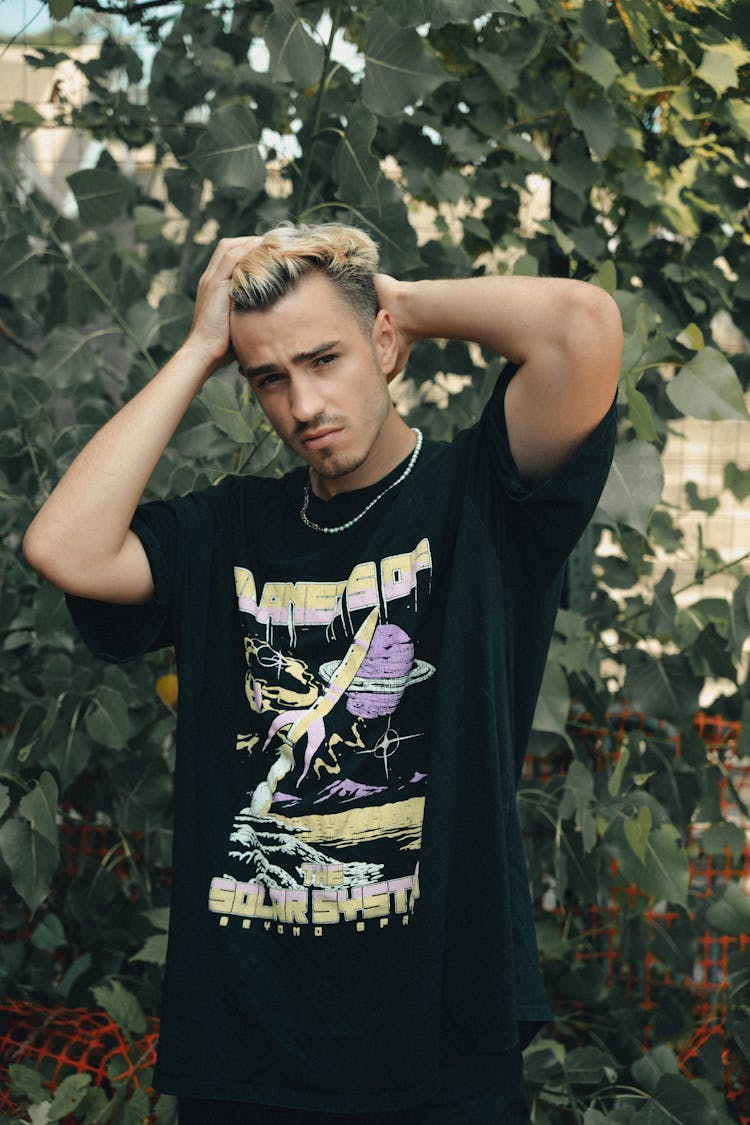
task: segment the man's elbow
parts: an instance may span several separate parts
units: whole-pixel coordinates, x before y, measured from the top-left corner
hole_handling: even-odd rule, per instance
[[[22,540],[22,549],[25,560],[32,570],[42,577],[56,585],[60,585],[55,576],[57,571],[56,560],[60,555],[34,520],[27,530]]]
[[[569,310],[564,322],[567,345],[589,366],[597,372],[599,378],[611,382],[613,393],[618,381],[623,345],[623,327],[619,309],[615,300],[604,290],[593,284],[580,282],[571,293],[572,306]]]

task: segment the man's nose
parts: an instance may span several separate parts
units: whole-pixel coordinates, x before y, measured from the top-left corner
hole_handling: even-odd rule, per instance
[[[298,423],[307,423],[325,413],[325,402],[320,389],[314,378],[304,375],[297,379],[292,379],[290,385],[290,408],[293,416]]]

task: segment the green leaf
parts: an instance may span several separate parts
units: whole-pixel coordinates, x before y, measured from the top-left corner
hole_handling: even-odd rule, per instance
[[[653,602],[649,616],[649,628],[656,637],[665,637],[669,639],[673,638],[677,607],[672,592],[675,575],[671,568],[668,568],[654,588]]]
[[[47,1125],[51,1121],[49,1116],[51,1104],[50,1100],[45,1100],[40,1103],[28,1107],[28,1113],[30,1125]]]
[[[59,864],[59,852],[44,836],[36,832],[27,824],[17,819],[9,819],[0,828],[0,854],[10,870],[13,886],[33,914],[48,895],[52,880]]]
[[[85,1097],[92,1080],[92,1075],[84,1072],[70,1075],[64,1079],[55,1091],[49,1113],[48,1121],[59,1121],[73,1113]]]
[[[166,933],[169,927],[170,912],[169,907],[163,907],[161,908],[155,908],[144,912],[144,915],[154,927]]]
[[[429,96],[440,85],[453,77],[425,52],[424,42],[416,31],[399,27],[385,15],[381,14],[377,18],[369,21],[365,46],[366,67],[362,90],[362,100],[375,114],[388,117],[401,113],[405,107]]]
[[[532,726],[534,730],[558,734],[567,740],[567,724],[570,706],[570,694],[567,680],[564,670],[556,663],[548,661],[545,668],[542,686],[537,703]]]
[[[740,660],[745,640],[750,634],[750,577],[746,576],[736,588],[733,594],[730,612],[730,649],[734,660]]]
[[[704,853],[712,855],[723,855],[726,849],[728,849],[735,864],[743,852],[746,840],[744,831],[738,825],[728,822],[721,822],[710,827],[702,832],[700,838]]]
[[[156,1125],[178,1125],[177,1110],[177,1099],[171,1095],[161,1094],[158,1099],[154,1118]]]
[[[610,473],[600,500],[599,517],[603,514],[614,522],[624,524],[646,535],[649,516],[661,497],[664,480],[664,473],[660,457],[655,447],[641,440],[636,440],[617,447]]]
[[[627,849],[618,849],[618,863],[624,878],[655,899],[663,899],[686,907],[689,881],[689,866],[687,854],[681,843],[678,831],[672,824],[663,824],[649,833],[645,846],[644,860],[639,859],[629,840]],[[627,821],[625,827],[627,835]]]
[[[590,43],[585,46],[575,66],[582,72],[590,76],[599,85],[606,91],[621,73],[621,69],[615,58],[609,50],[599,45]]]
[[[745,140],[750,140],[750,102],[743,99],[729,99],[723,103],[724,107],[728,114],[733,126]]]
[[[214,113],[192,152],[185,157],[186,161],[202,175],[219,186],[241,188],[252,194],[260,192],[265,185],[265,166],[259,151],[259,131],[257,121],[251,109],[245,105],[232,104],[221,108]]]
[[[293,81],[299,89],[305,90],[315,88],[321,80],[325,63],[325,53],[321,42],[315,38],[309,21],[302,17],[293,0],[273,0],[273,12],[266,21],[264,35],[270,56],[272,77],[275,82]]]
[[[559,806],[559,814],[564,819],[569,818],[573,813],[583,809],[593,798],[593,776],[584,763],[574,760],[570,765],[566,775],[563,796]]]
[[[717,496],[700,497],[696,484],[692,480],[685,483],[685,496],[688,507],[692,511],[699,511],[711,515],[715,513],[721,503]]]
[[[617,286],[617,274],[614,262],[608,258],[602,264],[590,280],[599,286],[611,295],[615,294]]]
[[[678,1061],[673,1051],[667,1045],[658,1045],[636,1060],[631,1067],[631,1072],[635,1080],[647,1091],[654,1092],[661,1077],[665,1074],[679,1074],[680,1070]]]
[[[102,745],[112,749],[121,749],[126,746],[129,734],[129,725],[128,705],[119,693],[105,685],[100,685],[89,709],[85,715],[84,725],[91,738]]]
[[[74,6],[75,0],[48,0],[48,4],[51,17],[56,21],[60,21],[66,18],[71,12]]]
[[[59,985],[57,990],[63,999],[67,1000],[79,979],[87,973],[92,968],[93,962],[92,954],[87,952],[76,958],[69,967]]]
[[[147,350],[159,345],[166,350],[175,350],[187,336],[194,309],[193,303],[183,293],[171,293],[164,296],[155,309],[145,300],[135,303],[129,310],[127,320],[135,338],[139,341],[141,348]]]
[[[711,421],[730,420],[750,420],[741,385],[733,367],[717,349],[708,347],[697,353],[667,385],[667,394],[673,405],[685,415]]]
[[[747,932],[750,927],[750,899],[738,884],[734,882],[726,883],[722,896],[711,903],[706,912],[706,919],[709,925],[723,933],[737,936]]]
[[[654,26],[653,15],[646,0],[631,0],[627,5],[621,4],[617,6],[617,14],[624,25],[632,43],[643,57],[650,61],[653,53],[653,46],[651,37]]]
[[[67,177],[67,181],[75,197],[78,207],[80,222],[86,226],[100,226],[108,224],[125,212],[136,196],[136,188],[134,183],[118,172],[100,168],[95,168],[72,173]]]
[[[615,1081],[617,1074],[617,1065],[609,1052],[593,1046],[576,1047],[566,1053],[564,1065],[566,1077],[571,1084],[591,1086]]]
[[[22,798],[19,804],[19,811],[30,823],[33,831],[40,834],[56,849],[58,845],[58,830],[56,820],[56,816],[58,797],[58,788],[55,780],[49,772],[44,771],[41,775],[34,788]]]
[[[734,680],[737,673],[731,659],[727,638],[717,628],[715,623],[711,622],[697,635],[688,647],[684,649],[693,670],[697,675],[708,678],[713,677]]]
[[[681,1075],[668,1074],[661,1076],[650,1102],[631,1119],[632,1125],[720,1125],[716,1112],[708,1100],[695,1086],[693,1082]]]
[[[689,722],[697,710],[700,691],[704,679],[694,674],[686,657],[681,654],[666,654],[656,657],[638,649],[626,654],[624,662],[627,668],[624,691],[632,707],[654,718],[662,718],[679,725]]]
[[[162,933],[149,936],[139,951],[130,957],[130,961],[141,961],[153,963],[159,965],[164,965],[166,960],[167,946],[167,934]]]
[[[720,95],[730,88],[736,87],[738,83],[737,70],[729,54],[722,46],[708,48],[704,53],[702,61],[695,75],[712,87],[715,92]]]
[[[57,737],[48,740],[49,761],[56,771],[60,781],[61,792],[65,792],[70,785],[81,775],[86,768],[95,750],[95,745],[88,735],[81,730],[68,731],[64,737]]]
[[[617,797],[620,791],[625,771],[629,761],[630,756],[630,752],[626,744],[622,746],[619,752],[615,768],[608,781],[608,791],[611,797]]]
[[[11,1088],[14,1095],[18,1098],[23,1098],[33,1103],[38,1103],[48,1097],[48,1091],[44,1083],[44,1076],[37,1070],[24,1064],[11,1063],[8,1068],[8,1075],[11,1081]]]
[[[704,349],[705,345],[703,334],[699,327],[695,324],[691,322],[687,327],[680,332],[676,338],[677,342],[684,346],[696,351],[700,351]]]
[[[42,950],[53,951],[67,944],[66,936],[60,919],[55,914],[48,914],[35,928],[31,936],[31,943],[34,947]]]
[[[337,189],[336,194],[342,200],[358,200],[375,207],[379,206],[379,195],[378,188],[381,175],[379,162],[372,153],[371,146],[377,127],[377,119],[365,106],[358,103],[352,109],[345,129],[334,154],[332,170]]]
[[[746,469],[739,469],[737,465],[731,462],[724,465],[724,487],[731,491],[736,498],[742,503],[750,497],[750,468]]]
[[[639,441],[652,443],[656,441],[658,436],[649,403],[645,395],[634,386],[630,378],[626,378],[623,383],[628,407],[628,416]]]
[[[605,160],[616,140],[617,132],[617,120],[613,106],[602,97],[594,97],[584,105],[580,105],[571,94],[564,104],[573,125],[583,133],[590,148],[599,159]]]
[[[253,442],[256,436],[255,431],[242,411],[238,401],[235,389],[223,379],[213,378],[206,382],[200,393],[199,398],[208,411],[215,425],[224,433],[238,443],[245,444]]]
[[[514,16],[518,16],[518,7],[510,0],[386,0],[380,9],[402,27],[411,27],[415,28],[428,24],[439,29],[449,22],[461,25],[469,24],[478,18],[490,13],[498,13]]]
[[[38,374],[57,390],[87,383],[94,377],[97,367],[97,359],[90,346],[91,335],[69,325],[58,325],[52,329],[44,343],[35,364],[35,368]]]
[[[86,1125],[98,1125],[106,1120],[111,1114],[112,1103],[108,1097],[106,1091],[100,1087],[91,1085],[88,1089],[82,1102],[78,1109],[79,1119]],[[110,1119],[118,1125],[123,1125],[119,1115]],[[144,1125],[148,1119],[145,1115],[138,1125]],[[113,1101],[117,1102],[117,1096]]]
[[[651,812],[647,805],[643,805],[637,811],[633,817],[628,819],[624,823],[624,830],[627,841],[635,855],[641,863],[645,863],[648,838],[652,825],[652,819]]]
[[[169,220],[168,215],[161,209],[147,205],[137,205],[134,209],[134,217],[138,237],[146,242],[158,237]]]
[[[32,248],[26,235],[18,233],[0,243],[0,294],[21,301],[32,298],[43,291],[47,282],[47,272],[41,263],[37,254]]]
[[[150,1120],[150,1112],[151,1108],[149,1096],[146,1090],[141,1087],[134,1090],[126,1102],[121,1106],[121,1114],[118,1120],[118,1125],[142,1125],[146,1121]]]
[[[127,1035],[133,1034],[138,1035],[144,1034],[147,1029],[147,1021],[137,997],[116,980],[111,980],[106,984],[92,989],[97,1004],[108,1013],[122,1031]]]

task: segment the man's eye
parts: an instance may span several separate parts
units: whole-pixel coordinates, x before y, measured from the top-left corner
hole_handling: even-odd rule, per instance
[[[322,366],[327,365],[331,363],[337,358],[337,354],[327,354],[322,356],[317,357],[315,361],[316,366]]]
[[[259,379],[256,385],[257,388],[266,388],[271,386],[282,377],[277,373],[271,373]]]

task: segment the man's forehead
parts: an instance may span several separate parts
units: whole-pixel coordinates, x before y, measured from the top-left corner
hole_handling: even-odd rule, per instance
[[[267,309],[251,311],[232,311],[230,318],[230,331],[233,347],[242,366],[255,366],[278,362],[286,363],[317,354],[327,346],[342,345],[355,336],[362,336],[362,326],[353,309],[339,296],[330,280],[318,274],[323,285],[305,286],[306,279]]]

